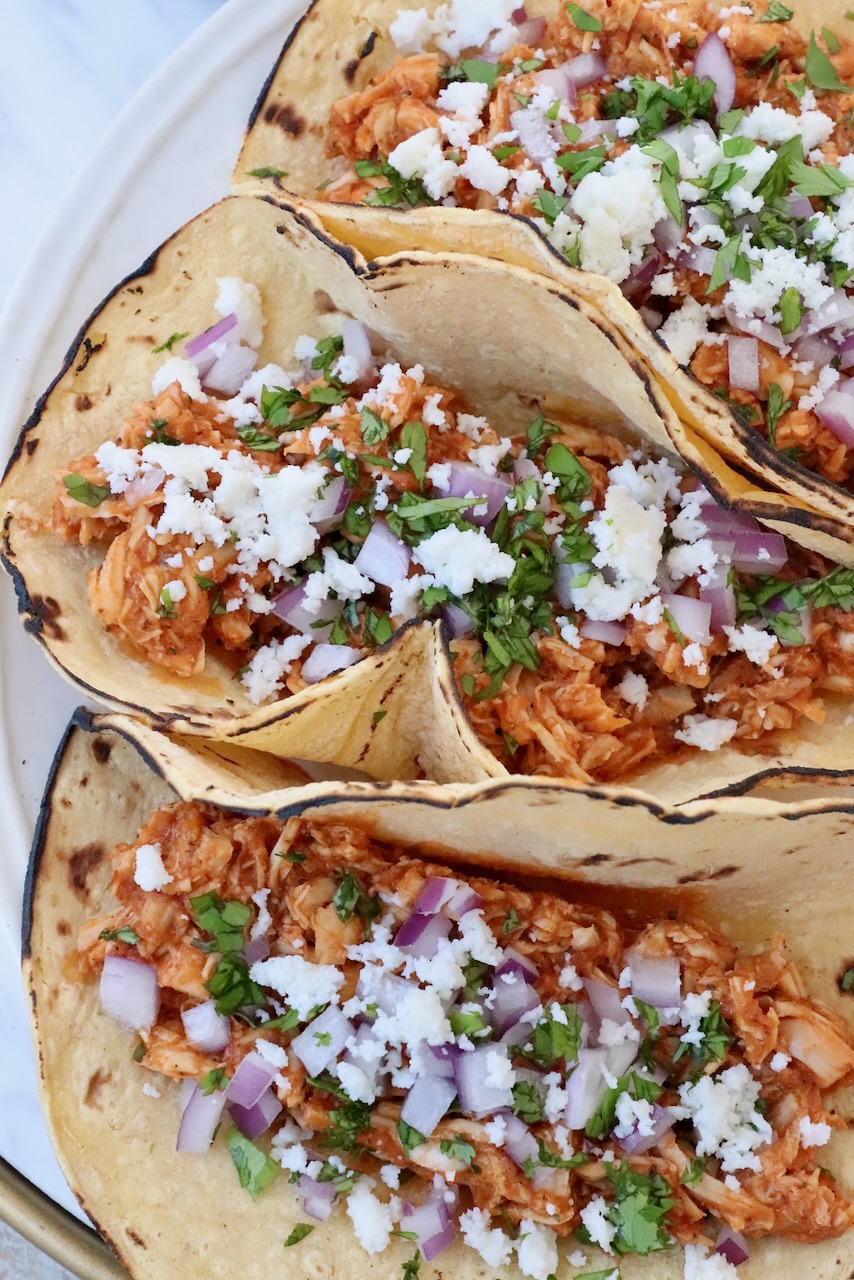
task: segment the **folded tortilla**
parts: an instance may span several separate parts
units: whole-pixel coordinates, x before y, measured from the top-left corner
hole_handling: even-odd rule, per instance
[[[582,297],[599,312],[603,323],[633,363],[639,358],[653,378],[664,404],[662,417],[669,432],[672,415],[722,458],[729,492],[740,508],[762,518],[782,493],[789,509],[783,520],[797,519],[797,513],[822,516],[821,528],[850,547],[854,534],[854,496],[846,489],[792,461],[728,410],[724,403],[694,377],[647,326],[618,286],[605,277],[573,269],[528,218],[492,211],[440,207],[386,210],[382,221],[363,220],[360,206],[316,200],[317,191],[350,168],[346,159],[325,155],[324,142],[331,106],[341,97],[362,89],[400,56],[388,33],[401,5],[395,0],[315,0],[288,37],[253,110],[233,178],[238,187],[256,175],[278,170],[282,176],[267,179],[272,188],[289,191],[311,204],[327,231],[353,245],[369,259],[405,250],[476,253],[539,272]],[[796,5],[792,24],[805,34],[826,24],[845,32],[845,6],[833,0],[818,5]],[[523,7],[528,17],[555,16],[555,0],[535,0]],[[422,8],[432,15],[440,0],[427,0]],[[840,550],[836,558],[850,562],[851,551]]]
[[[379,839],[410,845],[429,833],[426,856],[514,875],[560,877],[603,907],[627,898],[652,917],[680,907],[713,925],[741,947],[760,947],[781,927],[810,992],[850,1020],[853,996],[839,986],[851,958],[847,910],[854,873],[854,804],[826,798],[788,806],[755,797],[696,803],[678,813],[637,800],[619,801],[547,784],[529,793],[525,822],[520,823],[516,783],[444,788],[423,784],[383,788],[325,783],[295,790],[279,762],[247,753],[219,757],[212,748],[169,741],[129,718],[78,713],[58,752],[36,835],[27,886],[24,931],[24,971],[32,1002],[43,1105],[59,1160],[79,1200],[137,1280],[232,1276],[251,1250],[252,1272],[260,1280],[279,1275],[284,1261],[327,1280],[398,1274],[412,1247],[398,1242],[379,1258],[366,1258],[354,1243],[344,1214],[318,1227],[296,1255],[282,1254],[283,1242],[303,1215],[294,1192],[282,1177],[255,1203],[240,1188],[223,1142],[202,1158],[175,1153],[179,1087],[152,1076],[162,1096],[152,1100],[141,1092],[144,1075],[130,1057],[135,1037],[101,1012],[96,985],[72,980],[77,928],[89,917],[111,909],[109,852],[117,842],[133,839],[154,809],[175,799],[201,798],[232,811],[354,822]],[[809,1246],[766,1240],[752,1244],[750,1261],[738,1270],[748,1280],[796,1276],[814,1280],[847,1280],[854,1265],[854,1235]],[[517,1280],[518,1270],[491,1268],[457,1245],[421,1274]],[[682,1280],[679,1251],[619,1260],[624,1280]],[[854,1183],[854,1142],[848,1130],[834,1135],[825,1160],[842,1182]],[[853,1091],[840,1088],[829,1105],[847,1120],[854,1118]],[[607,1268],[612,1261],[594,1252],[584,1271]]]

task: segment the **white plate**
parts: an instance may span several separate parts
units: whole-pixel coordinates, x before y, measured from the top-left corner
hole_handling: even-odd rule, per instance
[[[226,194],[248,114],[291,26],[304,8],[304,0],[230,0],[165,63],[127,107],[67,193],[0,316],[0,352],[5,353],[0,404],[0,455],[5,463],[19,429],[57,370],[80,325],[114,284],[139,265],[157,245],[193,215]],[[53,1157],[38,1109],[26,1011],[18,975],[22,892],[31,838],[44,783],[60,734],[81,696],[59,679],[19,625],[10,581],[0,572],[0,808],[3,838],[0,859],[0,971],[4,1002],[3,1039],[0,1058],[0,1153],[58,1202],[81,1215]]]

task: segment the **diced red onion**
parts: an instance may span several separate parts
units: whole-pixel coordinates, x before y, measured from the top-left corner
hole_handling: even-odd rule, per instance
[[[213,343],[222,339],[236,327],[237,323],[236,314],[230,313],[201,333],[186,341],[184,349],[187,358],[193,360]]]
[[[711,606],[703,601],[686,595],[670,594],[662,594],[661,599],[663,607],[669,611],[676,625],[689,643],[709,644],[711,638],[710,630]],[[752,537],[756,535],[743,535]]]
[[[717,1238],[715,1252],[721,1255],[733,1266],[741,1265],[749,1259],[748,1245],[744,1235],[724,1225],[722,1226]]]
[[[620,1077],[634,1064],[638,1054],[639,1045],[637,1041],[627,1040],[604,1048],[606,1066],[612,1075]]]
[[[205,388],[230,396],[236,395],[257,364],[258,353],[248,346],[232,344],[226,350],[214,363],[204,377]]]
[[[510,16],[518,28],[519,42],[535,47],[539,44],[546,30],[546,20],[544,16],[529,18],[526,13],[523,5]]]
[[[816,416],[842,443],[849,447],[854,447],[854,397],[834,387],[824,397],[815,410]]]
[[[564,67],[548,68],[538,71],[535,76],[535,80],[538,86],[545,86],[551,89],[559,100],[571,108],[575,107],[577,103],[576,85],[569,77]]]
[[[363,655],[360,650],[345,645],[318,644],[312,650],[307,659],[303,662],[301,670],[302,677],[308,685],[316,683],[334,673],[350,666],[359,661]]]
[[[641,263],[633,266],[627,279],[622,283],[621,288],[625,296],[630,299],[637,297],[647,289],[658,272],[662,264],[662,256],[654,249]]]
[[[433,958],[437,952],[441,941],[448,938],[452,925],[448,917],[440,914],[426,915],[413,914],[402,925],[395,936],[395,944],[414,958]]]
[[[538,977],[538,970],[535,964],[528,957],[511,947],[505,947],[504,952],[505,958],[495,970],[494,978],[500,978],[506,973],[519,973],[527,983],[534,984]]]
[[[728,581],[728,566],[717,566],[710,572],[708,584],[701,586],[699,590],[700,599],[710,606],[710,626],[713,634],[720,634],[725,626],[734,626],[737,618],[737,611],[734,587]]]
[[[419,1076],[405,1098],[401,1111],[401,1119],[427,1137],[431,1135],[439,1122],[449,1109],[457,1093],[455,1080],[431,1074]]]
[[[104,1012],[124,1026],[133,1030],[148,1030],[156,1020],[160,1005],[160,994],[155,967],[118,955],[108,954],[105,958],[101,974],[99,988],[100,1003]]]
[[[693,74],[700,81],[711,79],[715,85],[714,101],[719,114],[725,113],[731,109],[735,97],[736,85],[736,72],[730,55],[721,37],[716,32],[711,32],[703,40],[694,58]]]
[[[513,1100],[510,1088],[500,1088],[486,1084],[488,1072],[487,1056],[495,1052],[495,1046],[484,1046],[471,1051],[463,1052],[455,1064],[455,1074],[459,1096],[460,1105],[464,1113],[479,1118],[503,1109],[509,1109],[512,1105]]]
[[[799,338],[793,349],[793,358],[799,362],[808,362],[818,369],[826,367],[837,355],[836,348],[829,339],[816,335]],[[845,367],[845,353],[843,352],[841,358],[841,367]]]
[[[446,603],[440,607],[440,615],[452,639],[458,638],[472,633],[474,629],[474,621],[466,611],[452,603]]]
[[[645,1003],[659,1010],[678,1008],[681,1003],[681,972],[678,960],[674,957],[652,958],[633,950],[627,957],[632,976],[631,986],[632,994]]]
[[[555,570],[554,591],[559,601],[564,608],[572,608],[571,592],[573,582],[584,574],[590,571],[590,565],[578,562],[570,563],[558,559]]]
[[[217,1014],[215,1001],[211,999],[181,1012],[181,1018],[187,1038],[193,1047],[204,1053],[218,1053],[225,1049],[231,1040],[230,1019],[226,1016]]]
[[[254,1140],[268,1130],[283,1109],[282,1105],[272,1088],[268,1088],[254,1105],[247,1109],[235,1103],[229,1103],[229,1113],[236,1126],[246,1138]]]
[[[675,124],[662,130],[659,137],[686,156],[688,160],[694,161],[696,146],[700,136],[713,143],[717,143],[717,137],[709,122],[694,120],[683,127]],[[710,211],[701,210],[697,206],[693,211],[695,224],[706,225],[720,222]],[[697,219],[699,214],[702,222]]]
[[[240,1063],[226,1090],[226,1095],[229,1102],[248,1109],[254,1105],[269,1086],[278,1070],[256,1052],[252,1050]]]
[[[601,1020],[607,1019],[619,1025],[625,1024],[631,1020],[630,1014],[622,1005],[622,997],[618,989],[597,979],[584,979],[583,983],[585,991],[597,1016]]]
[[[580,635],[584,638],[612,645],[618,646],[624,643],[627,633],[627,629],[623,624],[612,622],[604,622],[587,618],[579,628]]]
[[[226,1096],[224,1091],[216,1089],[206,1096],[197,1083],[190,1095],[182,1115],[177,1138],[176,1148],[179,1153],[196,1154],[204,1154],[209,1150],[226,1102]]]
[[[401,1000],[411,989],[411,985],[402,977],[395,974],[385,973],[377,980],[363,967],[357,982],[356,993],[361,999],[369,1000],[385,1013],[390,1015],[394,1014]]]
[[[675,220],[671,215],[657,223],[653,228],[653,236],[656,246],[660,252],[670,257],[674,256],[678,250],[685,233],[684,224]]]
[[[607,119],[589,119],[580,122],[577,126],[580,131],[579,136],[575,145],[581,147],[597,142],[606,137],[616,137],[616,121]]]
[[[567,1100],[564,1112],[564,1121],[570,1130],[582,1130],[598,1109],[602,1101],[607,1085],[601,1069],[606,1063],[606,1056],[604,1050],[581,1048],[578,1054],[578,1063],[567,1081]]]
[[[129,506],[134,507],[157,490],[165,478],[165,472],[156,466],[134,478],[124,491],[122,496]]]
[[[734,308],[725,306],[724,312],[727,323],[734,329],[758,338],[762,341],[778,349],[791,345],[788,334],[785,338],[777,327],[755,317],[742,317],[735,312]]]
[[[341,335],[343,339],[343,355],[353,361],[358,371],[356,381],[366,380],[374,370],[374,363],[369,336],[365,325],[358,321],[348,317],[341,321]]]
[[[266,935],[249,940],[244,949],[244,957],[248,965],[256,963],[269,957],[270,953],[270,946]]]
[[[473,890],[466,883],[461,883],[446,903],[444,911],[453,921],[458,921],[469,912],[477,910],[483,906],[483,898]]]
[[[706,502],[700,506],[700,518],[713,536],[722,535],[728,538],[734,537],[736,533],[757,533],[762,531],[762,526],[752,517],[741,512],[730,510],[714,502]]]
[[[790,215],[795,218],[810,220],[815,212],[808,197],[799,195],[792,193],[787,197]]]
[[[754,337],[729,335],[727,339],[729,383],[732,388],[752,392],[758,392],[760,386],[758,340]]]
[[[306,1214],[318,1221],[327,1221],[333,1210],[336,1193],[333,1181],[321,1182],[302,1174],[299,1181],[299,1192],[303,1199],[303,1207]]]
[[[309,520],[317,529],[320,534],[325,534],[340,522],[348,504],[350,496],[350,487],[344,476],[335,476],[326,486],[318,501],[309,514]]]
[[[353,1025],[337,1006],[331,1005],[312,1021],[291,1043],[290,1048],[303,1064],[309,1075],[317,1076],[333,1061],[337,1058],[344,1048],[347,1041],[354,1032]]]
[[[530,1159],[536,1162],[538,1155],[538,1144],[528,1127],[520,1118],[510,1111],[500,1113],[505,1125],[504,1134],[503,1149],[520,1168],[524,1167],[526,1161]]]
[[[485,502],[472,507],[461,509],[465,518],[478,525],[484,526],[490,523],[498,515],[511,488],[510,482],[503,477],[486,475],[482,470],[469,464],[454,462],[450,464],[448,496],[464,498],[471,494],[476,498],[486,498]]]
[[[539,469],[533,461],[524,456],[514,460],[513,472],[514,478],[518,484],[527,479],[534,479],[540,488],[540,496],[535,509],[545,512],[549,511],[549,499],[543,487],[543,478]]]
[[[510,113],[509,122],[512,129],[516,130],[520,143],[528,157],[541,166],[554,158],[557,149],[547,120],[540,112],[518,109]]]
[[[410,549],[393,534],[383,519],[377,519],[372,526],[354,562],[356,569],[376,583],[390,587],[407,576],[411,558]]]
[[[639,309],[639,313],[645,324],[651,331],[656,331],[661,327],[664,322],[664,314],[656,308],[650,305],[644,304]]]
[[[423,915],[437,914],[450,899],[459,885],[458,881],[445,877],[429,877],[414,904],[413,913]]]
[[[371,1084],[375,1083],[379,1068],[379,1060],[382,1054],[376,1052],[377,1040],[373,1030],[373,1022],[365,1021],[356,1030],[346,1050],[342,1055],[340,1061],[358,1067],[368,1078]]]
[[[453,1243],[456,1233],[454,1226],[443,1200],[432,1198],[421,1205],[415,1207],[407,1201],[404,1205],[401,1227],[415,1235],[418,1246],[427,1262],[432,1260]]]
[[[540,1002],[536,991],[518,972],[516,975],[506,974],[502,977],[496,976],[493,983],[495,998],[492,1006],[488,1011],[488,1016],[497,1036],[501,1037],[507,1031],[518,1024],[522,1016],[538,1006]],[[508,981],[513,975],[516,981]]]
[[[649,1150],[656,1145],[663,1135],[671,1129],[675,1122],[675,1118],[671,1110],[652,1104],[652,1124],[653,1132],[649,1135],[641,1135],[636,1124],[631,1133],[625,1137],[618,1139],[619,1143],[623,1150],[630,1154],[641,1154]]]
[[[320,602],[317,612],[312,613],[304,606],[306,581],[302,581],[286,588],[273,600],[273,612],[289,625],[316,640],[326,639],[335,620],[343,610],[343,601],[328,598]],[[329,626],[317,626],[323,621]]]
[[[841,325],[850,325],[854,320],[854,299],[843,290],[839,289],[824,303],[806,316],[806,332],[812,334],[819,332],[825,329]]]
[[[571,83],[578,89],[584,88],[598,80],[607,74],[607,64],[601,54],[597,52],[588,52],[577,56],[565,63],[563,67]]]
[[[735,535],[732,563],[735,569],[741,572],[766,574],[776,572],[786,564],[788,557],[785,539],[782,535],[766,531],[758,534],[748,533],[739,533]]]
[[[676,261],[677,266],[691,270],[698,274],[711,276],[715,266],[717,255],[715,250],[705,245],[697,245],[680,253]]]
[[[454,1065],[464,1050],[454,1043],[447,1043],[449,1044],[429,1046],[431,1055],[434,1061],[429,1064],[427,1074],[440,1076],[447,1079],[455,1078]]]

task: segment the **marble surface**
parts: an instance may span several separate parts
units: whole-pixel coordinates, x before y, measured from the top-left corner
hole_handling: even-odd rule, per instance
[[[1,0],[5,39],[0,43],[0,283],[0,305],[5,301],[16,277],[53,212],[67,184],[132,95],[196,27],[221,6],[223,0]],[[30,1048],[25,1006],[16,962],[0,939],[0,1008],[4,1012],[0,1041],[0,1153],[25,1173],[53,1163],[34,1103],[22,1095],[20,1081],[32,1079],[35,1068]],[[66,1280],[69,1274],[0,1224],[0,1275],[9,1280]],[[59,1191],[56,1197],[69,1208],[73,1198]]]

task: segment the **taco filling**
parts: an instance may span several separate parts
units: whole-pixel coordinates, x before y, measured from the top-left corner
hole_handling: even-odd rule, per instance
[[[808,1243],[841,1235],[854,1223],[854,1206],[826,1166],[832,1130],[845,1127],[821,1095],[854,1070],[854,1037],[839,1016],[810,998],[778,935],[760,954],[743,954],[704,924],[676,916],[627,925],[605,910],[550,892],[529,892],[495,879],[462,877],[405,850],[378,843],[356,826],[229,814],[197,803],[177,803],[156,812],[132,842],[112,852],[114,910],[82,925],[73,972],[77,981],[99,980],[103,1010],[139,1035],[127,1052],[142,1069],[184,1082],[181,1117],[175,1116],[178,1151],[203,1154],[214,1140],[227,1143],[243,1186],[255,1197],[276,1178],[288,1178],[302,1201],[305,1220],[287,1243],[296,1243],[342,1204],[365,1251],[378,1254],[400,1234],[429,1262],[459,1237],[495,1268],[515,1257],[522,1274],[544,1280],[557,1270],[557,1238],[567,1237],[571,1264],[583,1268],[591,1243],[615,1258],[686,1246],[697,1265],[716,1249],[714,1277],[734,1276],[753,1239],[769,1235]]]
[[[854,362],[854,205],[850,115],[854,101],[854,57],[851,43],[825,28],[805,40],[788,24],[793,12],[780,2],[718,9],[701,1],[556,4],[553,19],[531,18],[511,0],[483,7],[472,0],[454,0],[429,16],[424,9],[400,9],[388,32],[401,57],[364,87],[333,104],[326,139],[327,154],[349,161],[349,169],[317,193],[321,199],[387,206],[437,204],[501,210],[530,217],[570,264],[615,282],[676,357],[775,448],[830,480],[850,488],[854,466],[854,385],[846,372]]]
[[[343,335],[297,341],[295,372],[270,364],[253,372],[262,324],[257,289],[237,280],[223,280],[223,296],[241,306],[186,346],[186,356],[170,355],[154,376],[153,401],[137,406],[116,437],[59,474],[51,519],[58,536],[105,546],[103,561],[89,572],[90,607],[109,629],[154,663],[188,678],[202,673],[208,645],[232,656],[236,677],[254,702],[300,689],[358,661],[412,618],[442,618],[449,633],[460,692],[481,741],[513,770],[587,780],[624,779],[641,765],[731,743],[749,751],[805,719],[823,721],[823,693],[854,694],[854,571],[838,568],[717,504],[696,479],[600,430],[534,418],[524,439],[505,438],[450,390],[428,383],[423,369],[375,359],[364,327],[345,320]]]

